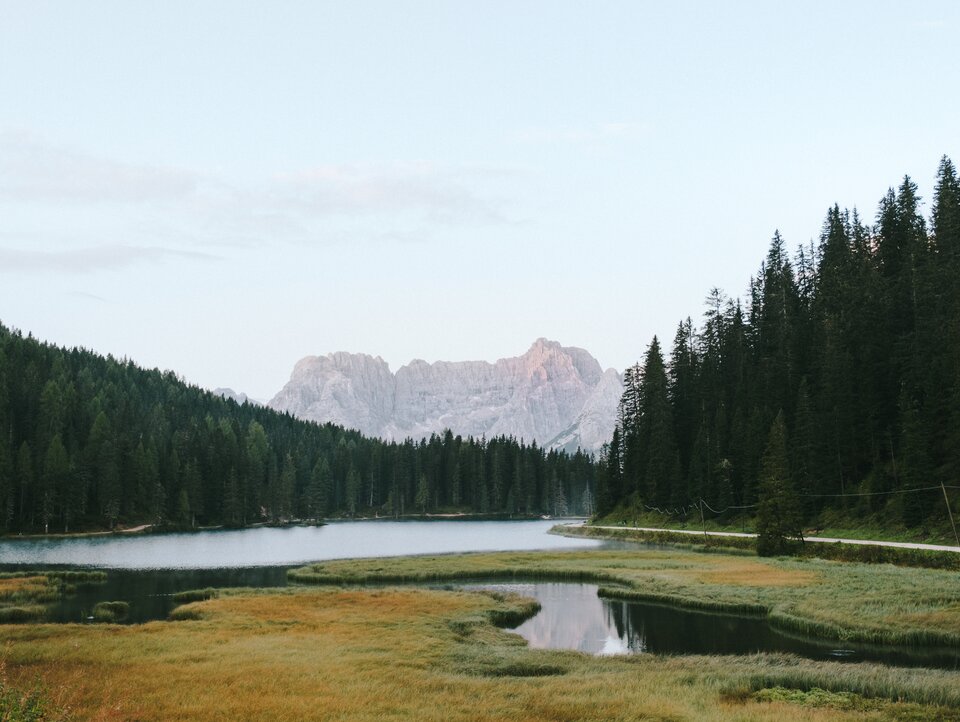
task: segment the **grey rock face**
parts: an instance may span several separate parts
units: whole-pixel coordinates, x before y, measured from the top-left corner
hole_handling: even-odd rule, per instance
[[[247,394],[241,392],[237,392],[230,388],[216,388],[211,392],[214,394],[222,397],[226,399],[231,399],[240,404],[248,403],[258,405],[262,405],[262,402],[247,396]]]
[[[419,439],[449,429],[455,434],[474,437],[507,435],[555,448],[597,450],[610,439],[622,390],[621,376],[611,368],[604,373],[597,361],[583,349],[568,347],[539,338],[523,356],[490,362],[478,361],[429,363],[416,359],[393,374],[384,360],[364,354],[335,353],[298,361],[289,381],[268,406],[309,420],[338,423],[371,436],[400,440],[409,437]]]

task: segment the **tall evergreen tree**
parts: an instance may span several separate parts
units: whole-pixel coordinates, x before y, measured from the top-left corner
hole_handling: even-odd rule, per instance
[[[772,424],[761,467],[757,513],[757,552],[764,557],[788,552],[793,542],[802,541],[802,513],[799,500],[794,489],[789,468],[786,444],[786,427],[783,414],[780,410]]]

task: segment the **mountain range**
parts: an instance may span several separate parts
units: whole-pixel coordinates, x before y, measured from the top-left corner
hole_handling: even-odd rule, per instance
[[[455,435],[481,437],[511,436],[546,447],[595,452],[611,438],[622,389],[622,375],[612,368],[605,371],[588,351],[540,338],[521,356],[501,359],[493,363],[482,361],[441,362],[412,361],[393,372],[382,358],[360,353],[339,352],[305,357],[295,365],[289,381],[267,405],[303,419],[340,424],[368,435],[393,440],[418,439],[450,429]]]

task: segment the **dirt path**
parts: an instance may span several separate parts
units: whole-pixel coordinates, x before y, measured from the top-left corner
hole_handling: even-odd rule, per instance
[[[144,531],[152,527],[152,524],[143,524],[138,526],[117,530],[121,533],[136,533]]]
[[[895,547],[899,548],[960,553],[960,547],[954,546],[904,542],[850,539],[812,536],[804,537],[805,541],[824,543],[838,543],[858,545]],[[755,538],[757,535],[753,533],[686,530],[624,526],[596,526],[591,528],[615,530],[631,530],[649,532],[663,532],[696,535],[703,535],[723,537]]]

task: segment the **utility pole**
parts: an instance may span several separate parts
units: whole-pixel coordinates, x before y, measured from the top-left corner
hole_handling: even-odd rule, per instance
[[[703,506],[704,502],[701,498],[698,507],[700,512],[702,529],[704,534],[705,544],[708,544],[708,536],[706,532],[705,525],[703,510]]]
[[[960,547],[960,537],[958,533],[956,525],[954,521],[949,499],[943,481],[941,481],[941,488],[944,496],[950,522],[957,542],[957,546]]]

